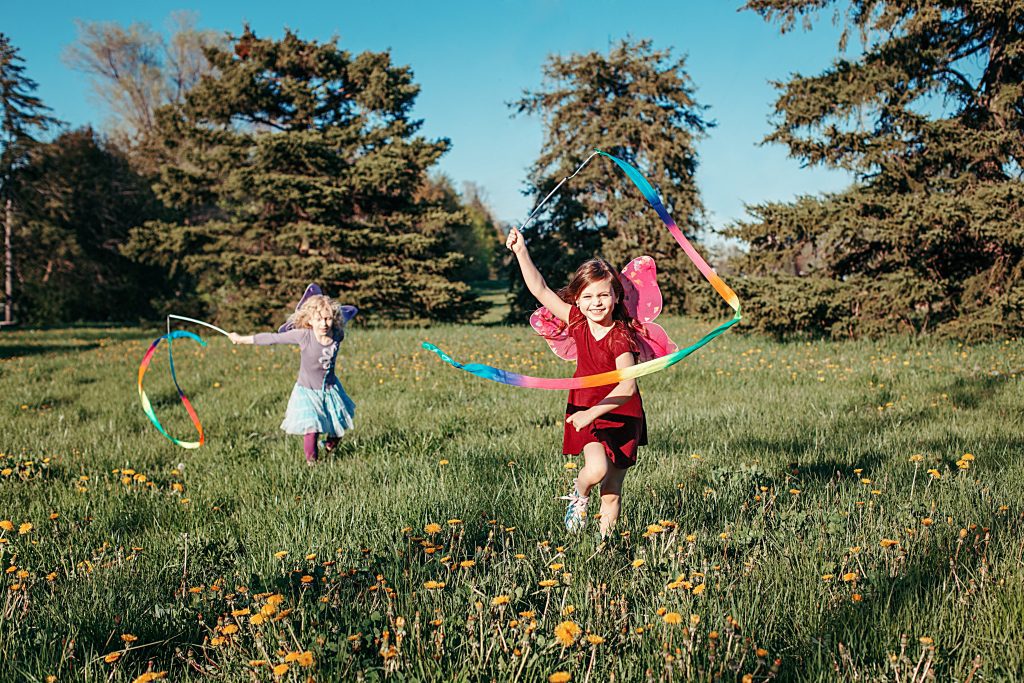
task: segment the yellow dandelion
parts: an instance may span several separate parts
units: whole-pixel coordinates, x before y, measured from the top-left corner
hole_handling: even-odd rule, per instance
[[[645,560],[641,559],[636,559],[632,561],[631,566],[634,568],[638,568],[645,564]]]
[[[567,672],[562,671],[558,671],[549,675],[548,679],[549,683],[568,683],[571,679],[571,674]]]
[[[677,625],[682,622],[682,618],[680,614],[676,612],[667,612],[663,617],[664,622],[670,625]]]
[[[597,645],[601,644],[605,642],[604,638],[598,635],[592,634],[588,634],[586,638],[589,643],[593,645]]]
[[[491,606],[501,606],[509,603],[511,598],[507,595],[500,595],[495,597],[491,601]]]
[[[287,664],[282,663],[277,665],[273,669],[273,674],[278,677],[282,676],[289,671],[289,667]]]
[[[121,656],[121,652],[112,652],[104,657],[104,663],[113,663],[117,661]]]
[[[9,520],[4,520],[0,521],[0,529],[7,531],[13,531],[14,527],[13,523]]]
[[[432,580],[429,580],[423,584],[424,588],[431,590],[439,590],[445,588],[445,583]]]
[[[856,572],[847,572],[842,577],[843,582],[852,582],[856,580],[858,576]]]
[[[551,587],[557,585],[557,581],[550,579],[546,579],[538,582],[540,586],[545,587]]]
[[[435,534],[439,533],[442,529],[441,525],[434,523],[428,523],[424,528],[425,532],[429,534]]]
[[[885,538],[880,541],[880,546],[883,548],[887,548],[900,544],[897,540]]]
[[[474,560],[464,560],[459,563],[460,568],[470,568],[474,566],[476,564]]]
[[[19,534],[22,535],[28,534],[33,528],[32,524],[28,522],[20,524],[18,531]]]
[[[274,553],[274,557],[278,559],[283,559],[288,556],[289,552],[290,551],[283,550]]]
[[[562,622],[555,627],[554,632],[555,637],[563,647],[567,647],[573,644],[581,633],[581,629],[575,622],[567,620]]]

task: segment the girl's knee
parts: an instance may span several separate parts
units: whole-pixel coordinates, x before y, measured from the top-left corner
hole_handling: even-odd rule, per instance
[[[601,483],[601,489],[602,499],[605,495],[617,497],[621,497],[622,492],[622,488],[625,471],[614,467],[610,463],[607,468],[607,472]]]

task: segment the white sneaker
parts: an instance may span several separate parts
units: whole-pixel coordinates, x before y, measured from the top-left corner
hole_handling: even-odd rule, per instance
[[[574,488],[568,495],[560,497],[560,499],[569,501],[565,515],[564,521],[567,531],[574,532],[581,530],[585,526],[586,520],[586,510],[588,503],[588,497],[580,495]]]

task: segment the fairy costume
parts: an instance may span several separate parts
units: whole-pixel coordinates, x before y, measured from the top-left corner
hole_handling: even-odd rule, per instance
[[[554,353],[565,360],[576,360],[577,367],[573,377],[585,377],[616,370],[616,358],[625,353],[632,353],[638,362],[664,356],[678,349],[662,328],[653,321],[662,309],[662,297],[656,282],[656,267],[653,258],[642,256],[631,261],[619,276],[624,292],[623,304],[627,312],[638,324],[639,331],[619,320],[614,321],[612,328],[599,340],[594,336],[586,319],[577,306],[571,305],[567,325],[542,306],[529,319],[532,326],[548,343]],[[647,444],[647,426],[639,389],[626,403],[597,418],[589,425],[577,431],[573,424],[565,423],[563,435],[563,455],[578,455],[588,443],[601,443],[609,459],[616,468],[626,469],[636,464],[638,448]],[[615,384],[570,389],[565,416],[596,406],[613,390]]]
[[[355,404],[345,391],[334,371],[340,344],[344,337],[343,330],[334,333],[329,343],[321,343],[312,328],[294,328],[287,322],[275,333],[259,333],[253,336],[253,343],[262,346],[281,344],[298,344],[300,351],[300,365],[297,380],[292,390],[281,429],[290,434],[301,435],[320,433],[332,437],[339,437],[354,426]],[[310,296],[322,295],[320,288],[314,284],[308,287],[296,307],[297,312]],[[354,306],[341,306],[342,322],[346,323],[358,313]]]
[[[570,423],[564,423],[563,455],[579,455],[586,444],[595,442],[603,445],[607,456],[615,467],[625,470],[635,464],[639,446],[647,445],[647,429],[641,396],[638,389],[626,403],[597,418],[590,424],[578,430]],[[620,321],[616,321],[610,330],[600,339],[595,338],[584,316],[575,304],[570,310],[567,332],[575,342],[577,354],[577,367],[573,377],[580,377],[616,370],[616,357],[626,353],[639,354],[639,346],[630,330]],[[599,404],[614,389],[615,384],[570,390],[566,408],[566,417]]]

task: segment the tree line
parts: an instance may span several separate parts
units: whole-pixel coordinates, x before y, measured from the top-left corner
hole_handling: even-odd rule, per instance
[[[168,39],[140,25],[83,24],[66,60],[93,78],[97,93],[117,116],[104,136],[89,129],[62,132],[49,142],[37,142],[58,123],[37,98],[12,45],[0,36],[0,103],[4,114],[0,192],[13,262],[14,297],[6,303],[25,321],[124,319],[159,315],[171,307],[232,323],[266,323],[311,279],[361,305],[369,319],[470,321],[483,310],[467,282],[493,276],[501,264],[499,227],[474,188],[460,194],[433,169],[451,141],[424,139],[410,113],[419,90],[410,67],[394,64],[387,52],[350,53],[335,42],[308,41],[289,31],[275,41],[246,28],[229,37],[202,31],[180,18]],[[844,28],[833,60],[818,73],[779,80],[767,144],[783,144],[801,163],[847,170],[857,179],[846,191],[748,206],[747,217],[720,231],[742,247],[712,256],[741,296],[749,325],[777,335],[870,336],[891,333],[936,333],[972,339],[1019,334],[1024,324],[1022,146],[1024,142],[1024,0],[749,0],[744,6],[785,32],[813,27],[826,11]],[[543,87],[525,91],[510,104],[511,114],[542,117],[544,145],[526,180],[536,203],[598,147],[632,161],[657,187],[682,230],[697,241],[711,235],[697,186],[697,144],[715,125],[682,58],[644,39],[622,41],[603,52],[550,56],[543,67]],[[658,259],[667,305],[679,312],[713,313],[717,304],[639,195],[610,170],[592,164],[554,197],[525,232],[541,269],[557,287],[582,259],[598,253],[620,264],[644,252]],[[516,277],[508,277],[514,319],[534,305]]]

